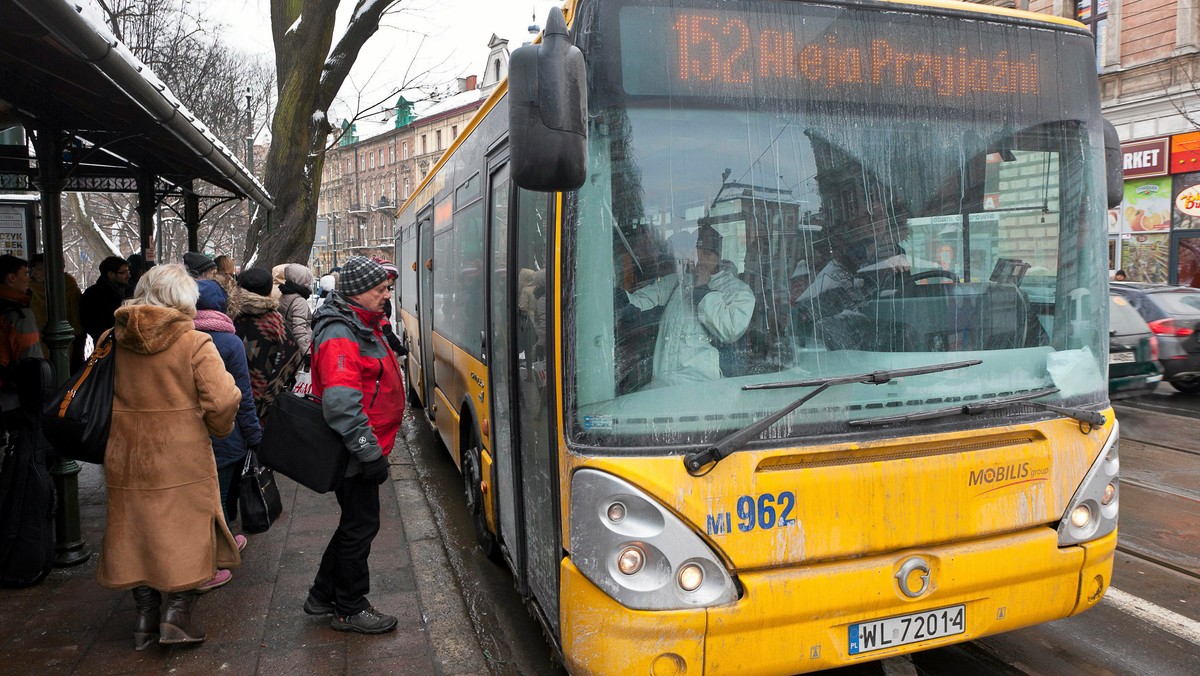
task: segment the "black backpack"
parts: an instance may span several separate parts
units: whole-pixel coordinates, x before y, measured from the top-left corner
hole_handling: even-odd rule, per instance
[[[0,470],[0,587],[23,587],[38,583],[48,575],[53,564],[55,539],[54,522],[56,499],[54,486],[49,473],[49,460],[52,449],[41,433],[40,420],[43,401],[53,384],[49,362],[41,359],[23,359],[18,368],[18,382],[21,405],[19,427],[10,433]]]

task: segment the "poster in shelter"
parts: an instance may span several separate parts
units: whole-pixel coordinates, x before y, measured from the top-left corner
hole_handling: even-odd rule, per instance
[[[28,260],[29,256],[26,222],[28,211],[24,205],[18,204],[0,204],[0,255],[7,254]]]

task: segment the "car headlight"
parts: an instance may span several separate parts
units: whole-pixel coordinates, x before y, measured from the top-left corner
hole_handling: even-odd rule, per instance
[[[1113,430],[1102,452],[1092,466],[1069,503],[1058,526],[1058,546],[1068,546],[1097,539],[1113,532],[1117,526],[1119,506],[1119,423],[1114,423]]]
[[[640,610],[684,609],[726,604],[737,599],[737,590],[729,573],[716,555],[693,529],[638,488],[610,474],[592,469],[576,471],[572,479],[570,536],[571,558],[583,575],[624,606]]]

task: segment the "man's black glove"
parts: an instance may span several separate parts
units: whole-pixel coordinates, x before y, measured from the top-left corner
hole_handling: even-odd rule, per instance
[[[383,335],[388,345],[397,356],[402,358],[408,354],[407,350],[395,333],[390,325],[383,326]]]
[[[372,481],[378,484],[383,484],[388,478],[389,465],[387,461],[386,457],[382,456],[374,460],[364,463],[362,467],[362,474],[365,480]]]

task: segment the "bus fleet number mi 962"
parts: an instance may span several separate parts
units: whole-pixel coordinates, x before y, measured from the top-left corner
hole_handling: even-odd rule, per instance
[[[793,526],[797,521],[791,516],[795,506],[795,494],[789,491],[784,491],[777,494],[765,493],[757,496],[743,495],[737,498],[735,508],[737,520],[736,527],[739,532],[747,533],[756,529],[765,530]],[[734,513],[726,511],[708,514],[706,518],[706,533],[711,536],[727,535],[733,533]]]

